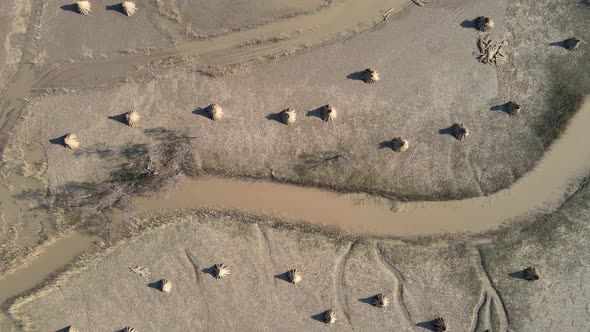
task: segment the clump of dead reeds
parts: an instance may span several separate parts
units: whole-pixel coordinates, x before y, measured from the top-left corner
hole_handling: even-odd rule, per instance
[[[488,32],[493,29],[494,25],[494,21],[491,18],[483,16],[478,16],[474,21],[476,29],[483,32]]]
[[[134,2],[130,1],[123,1],[121,5],[123,9],[123,10],[127,16],[132,16],[137,10],[136,4]]]
[[[292,108],[287,108],[279,113],[280,121],[287,125],[294,123],[296,120],[296,111]]]
[[[82,1],[77,1],[76,5],[77,5],[78,12],[82,14],[87,16],[88,15],[92,12],[91,9],[91,5],[89,1],[84,0]]]
[[[456,139],[461,141],[467,137],[470,133],[469,129],[467,129],[463,123],[457,123],[452,126],[452,134]]]
[[[321,119],[327,122],[329,122],[334,121],[337,117],[337,112],[335,108],[329,104],[322,106],[320,110],[320,115]]]
[[[376,82],[380,79],[379,74],[377,71],[370,68],[366,68],[362,73],[361,78],[365,83],[372,84]]]
[[[75,133],[69,133],[64,139],[64,143],[66,147],[72,149],[76,149],[79,147],[80,143],[78,137]]]

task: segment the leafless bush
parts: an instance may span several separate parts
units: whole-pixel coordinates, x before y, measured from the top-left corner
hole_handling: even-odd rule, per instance
[[[180,132],[167,130],[160,128],[146,130],[146,134],[157,139],[159,143],[153,146],[142,146],[142,149],[134,149],[133,154],[121,153],[128,159],[111,173],[108,180],[100,183],[67,183],[59,194],[55,195],[55,206],[64,210],[64,215],[76,216],[81,219],[87,219],[92,216],[96,216],[131,194],[156,191],[171,184],[182,174],[194,175],[198,170],[190,146],[191,137],[185,136]],[[73,224],[77,221],[69,221]]]

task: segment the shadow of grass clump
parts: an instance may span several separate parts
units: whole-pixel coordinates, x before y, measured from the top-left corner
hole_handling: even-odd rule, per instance
[[[68,4],[60,6],[60,9],[78,14],[80,14],[78,7],[76,3],[70,3],[72,4]]]
[[[113,11],[121,14],[127,16],[123,7],[122,3],[116,3],[118,4],[108,5],[105,8],[105,10],[109,11]]]
[[[52,144],[59,145],[65,148],[68,146],[65,143],[65,138],[69,135],[67,134],[51,139],[48,141]]]

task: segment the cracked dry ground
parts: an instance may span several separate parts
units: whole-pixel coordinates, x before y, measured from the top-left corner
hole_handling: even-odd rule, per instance
[[[588,280],[590,273],[587,263],[590,250],[587,219],[590,215],[590,188],[584,186],[554,214],[539,218],[524,228],[515,228],[487,243],[419,241],[409,242],[370,238],[352,238],[303,224],[297,225],[235,213],[198,210],[172,212],[135,220],[132,230],[136,235],[131,241],[101,254],[100,250],[86,257],[101,257],[66,281],[53,283],[37,294],[19,301],[10,309],[13,315],[20,318],[27,328],[53,331],[75,323],[82,330],[114,331],[130,324],[142,331],[225,330],[290,330],[425,331],[432,329],[431,320],[440,316],[445,317],[453,331],[583,331],[588,315]],[[541,279],[532,283],[518,277],[518,271],[532,264],[540,271]],[[216,280],[210,273],[210,267],[217,263],[229,264],[232,272],[226,279]],[[147,285],[165,277],[175,284],[169,295]],[[303,271],[303,281],[296,286],[288,282],[285,273],[293,267]],[[376,293],[384,293],[390,300],[389,307],[380,309],[369,304]],[[129,272],[128,266],[144,265],[152,271],[152,276],[141,277]],[[322,313],[328,309],[336,310],[339,320],[333,325],[324,325]]]

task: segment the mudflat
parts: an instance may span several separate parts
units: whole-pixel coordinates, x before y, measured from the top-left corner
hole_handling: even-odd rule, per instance
[[[73,1],[3,2],[0,6],[0,144],[0,309],[0,330],[61,330],[72,324],[83,330],[120,330],[129,325],[141,330],[434,330],[434,319],[443,317],[451,330],[494,331],[583,330],[588,317],[583,280],[587,279],[589,152],[582,143],[588,140],[590,77],[587,2],[528,1],[404,0],[207,1],[161,0],[139,3],[137,13],[127,17],[120,4],[94,0],[91,15],[81,15]],[[477,16],[493,17],[494,28],[486,33],[476,30]],[[232,273],[222,280],[214,278],[216,263],[229,264]],[[498,64],[486,64],[487,51],[501,49]],[[291,285],[287,271],[299,268],[303,282]],[[169,295],[160,291],[158,281],[165,277],[174,285]],[[390,302],[384,309],[373,306],[375,296],[382,293]],[[523,270],[533,266],[541,278],[525,281]],[[365,83],[364,69],[377,70],[379,80]],[[325,324],[325,311],[333,309],[338,318],[334,325]],[[582,40],[576,50],[568,50],[566,39],[575,36]],[[332,121],[325,121],[324,104],[338,111]],[[294,109],[297,119],[285,125],[284,109]],[[79,138],[78,148],[65,140],[71,132]],[[509,101],[520,105],[519,112],[511,115]],[[454,130],[465,127],[469,135],[459,136]]]
[[[586,185],[553,214],[538,219],[522,230],[513,230],[486,244],[463,243],[423,245],[330,233],[309,226],[233,213],[196,210],[157,214],[133,221],[130,227],[137,236],[71,274],[70,278],[49,285],[37,295],[17,301],[10,312],[30,329],[57,330],[73,324],[82,329],[97,328],[114,331],[129,325],[141,330],[238,330],[304,329],[311,330],[385,330],[419,331],[431,329],[433,318],[444,317],[451,328],[460,331],[508,330],[533,331],[555,325],[566,331],[583,330],[587,286],[579,281],[589,277],[590,271],[582,262],[588,259],[587,219],[590,212],[588,196],[590,192]],[[231,274],[223,279],[214,279],[213,265],[222,262],[230,267]],[[536,281],[523,280],[521,270],[533,263],[541,277]],[[390,301],[388,307],[380,308],[371,305],[375,294],[384,293]],[[335,310],[339,318],[332,327],[323,322],[323,312],[329,309]],[[289,282],[287,272],[295,267],[302,272],[302,281],[296,285]],[[158,281],[164,277],[174,284],[169,294],[159,291]],[[135,266],[145,267],[151,274],[142,276],[130,271]],[[91,308],[92,310],[65,310],[61,308]],[[563,260],[564,255],[575,259]]]

